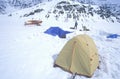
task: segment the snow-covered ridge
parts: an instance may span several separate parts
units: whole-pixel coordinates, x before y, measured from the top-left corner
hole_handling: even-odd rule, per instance
[[[40,4],[41,6],[41,3],[48,2],[48,1],[52,2],[50,1],[54,2],[58,2],[55,7],[53,13],[57,13],[57,15],[54,16],[58,17],[59,15],[59,14],[66,13],[66,16],[67,18],[73,16],[74,20],[76,16],[78,16],[78,14],[81,13],[83,14],[84,12],[84,15],[89,15],[94,16],[95,13],[99,14],[100,17],[104,19],[106,18],[110,18],[110,20],[114,22],[114,20],[110,17],[114,17],[116,18],[118,22],[120,22],[119,17],[120,19],[119,14],[120,16],[120,6],[116,5],[109,4],[101,5],[97,8],[99,9],[97,11],[94,7],[87,5],[86,5],[83,3],[95,4],[94,1],[95,0],[91,1],[93,0],[26,0],[28,1],[24,0],[1,0],[0,3],[0,14],[3,14],[10,13],[16,10],[20,10],[26,8],[32,7],[32,6]],[[37,14],[38,13],[42,11],[41,10],[43,11],[43,9],[38,10],[39,9],[35,10],[35,12],[33,11],[26,14],[24,16],[34,15],[34,12],[35,14],[37,10]],[[66,12],[67,9],[72,9],[73,11],[76,7],[77,12],[77,14],[75,13],[76,11],[71,12],[69,11],[70,12],[69,14],[67,10]],[[71,2],[68,4],[58,5],[60,4],[58,3],[63,1],[63,2],[67,1],[65,2]],[[60,11],[60,6],[64,8],[63,9],[65,10],[63,13],[63,10]],[[46,17],[50,15],[48,14],[52,12],[50,10],[47,15],[46,16]],[[59,10],[59,12],[58,13],[55,11]],[[77,4],[77,5],[75,4],[76,2]],[[81,4],[81,6],[78,5]],[[79,17],[77,17],[77,18],[78,19]],[[54,5],[53,3],[52,5]]]
[[[50,0],[0,0],[0,14],[4,14],[9,13],[15,11],[15,9],[18,10],[25,8],[31,7],[37,4],[48,1],[52,1]]]
[[[85,4],[76,2],[68,1],[60,1],[62,2],[58,2],[52,10],[48,12],[47,16],[45,17],[50,18],[48,17],[52,14],[51,13],[55,14],[56,19],[57,19],[62,16],[66,17],[66,19],[71,18],[76,19],[74,20],[78,20],[82,18],[80,17],[88,18],[92,16],[93,18],[96,14],[97,15],[103,19],[108,19],[110,21],[114,22],[114,21],[113,17],[117,19],[118,23],[120,19],[119,17],[120,15],[120,10],[116,8],[120,7],[120,6],[117,6],[117,7],[113,5],[107,4],[102,5],[98,6],[98,5]]]
[[[97,20],[99,18],[100,18],[109,22],[113,22],[114,23],[117,19],[117,22],[120,22],[120,10],[118,5],[106,4],[100,6],[96,5],[85,4],[73,1],[63,0],[59,0],[61,1],[53,1],[49,2],[41,3],[37,5],[23,10],[11,14],[8,16],[12,16],[13,14],[13,17],[15,13],[20,14],[19,16],[22,17],[27,17],[36,15],[36,14],[40,16],[41,15],[45,17],[45,18],[49,18],[55,16],[53,17],[57,20],[59,20],[59,18],[62,18],[67,21],[67,20],[71,19],[76,20],[85,21],[90,19]],[[98,17],[97,19],[93,17],[97,16]]]

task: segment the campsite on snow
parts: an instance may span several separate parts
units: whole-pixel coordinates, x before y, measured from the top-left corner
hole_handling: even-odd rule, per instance
[[[77,1],[71,0],[53,0],[41,3],[22,9],[11,12],[5,13],[0,5],[0,12],[2,13],[0,16],[0,54],[0,79],[119,79],[120,75],[120,62],[119,58],[120,54],[120,9],[119,11],[120,6],[110,5],[104,4],[106,5],[98,5],[91,3],[92,4],[82,3]]]

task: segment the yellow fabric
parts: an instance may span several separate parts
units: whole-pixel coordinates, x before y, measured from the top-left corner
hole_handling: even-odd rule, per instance
[[[70,71],[70,72],[84,75],[88,76],[92,76],[92,75],[98,66],[99,62],[98,53],[97,54],[97,49],[93,40],[88,35],[84,34],[83,35],[79,35],[75,37],[68,41],[61,51],[55,62],[55,64],[61,67],[65,70]]]

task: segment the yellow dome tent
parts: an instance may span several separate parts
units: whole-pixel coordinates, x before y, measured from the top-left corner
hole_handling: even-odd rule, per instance
[[[97,49],[95,44],[92,38],[91,39],[88,35],[84,34],[83,35],[79,35],[75,37],[68,41],[61,51],[56,60],[54,66],[58,66],[67,71],[69,71],[69,72],[78,74],[83,75],[90,77],[91,77],[98,66],[99,65],[99,61]]]

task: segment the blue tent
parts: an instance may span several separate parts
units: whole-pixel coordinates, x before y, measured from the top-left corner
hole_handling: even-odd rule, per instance
[[[109,38],[115,38],[120,37],[120,35],[116,34],[110,34],[106,37]]]
[[[49,35],[56,36],[57,35],[61,38],[66,38],[66,34],[70,33],[72,32],[62,30],[61,28],[57,27],[51,27],[44,32],[44,33],[51,34]]]

